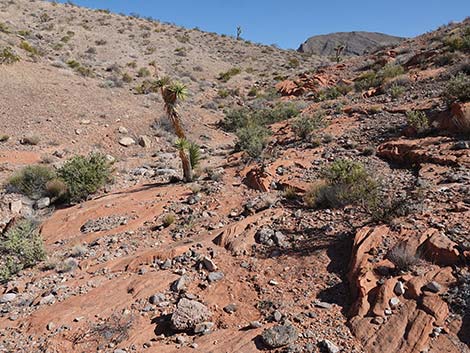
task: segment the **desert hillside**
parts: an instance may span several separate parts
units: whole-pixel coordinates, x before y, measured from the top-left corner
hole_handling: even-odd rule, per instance
[[[324,56],[335,56],[338,47],[342,47],[341,55],[348,56],[358,56],[373,52],[384,47],[398,45],[404,38],[388,35],[381,33],[355,31],[353,32],[341,32],[315,36],[311,37],[301,44],[298,51],[302,53],[307,53]]]
[[[16,0],[0,4],[0,352],[205,352],[451,353],[470,352],[470,22],[454,23],[373,53],[348,58],[342,53],[340,64],[326,56],[304,54],[147,19],[43,1]]]

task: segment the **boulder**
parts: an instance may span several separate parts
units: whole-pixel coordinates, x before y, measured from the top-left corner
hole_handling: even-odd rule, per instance
[[[188,330],[194,330],[197,325],[207,321],[211,318],[212,314],[210,310],[206,306],[199,302],[194,300],[183,298],[178,302],[177,307],[175,311],[172,315],[171,320],[172,327],[177,330],[183,331]]]
[[[459,253],[457,249],[457,244],[444,235],[438,232],[434,232],[427,240],[423,245],[423,252],[426,257],[430,262],[443,266],[449,266],[456,265],[460,262],[460,258]]]
[[[130,137],[124,137],[119,140],[119,144],[125,147],[128,147],[135,144],[135,140]]]
[[[293,343],[297,340],[298,336],[297,330],[291,325],[284,325],[280,326],[276,326],[267,329],[262,333],[261,338],[266,347],[273,349],[274,348],[279,348]]]

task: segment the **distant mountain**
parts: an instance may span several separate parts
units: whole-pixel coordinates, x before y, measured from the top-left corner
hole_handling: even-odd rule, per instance
[[[340,32],[323,35],[319,35],[311,37],[300,46],[298,51],[301,52],[325,56],[335,55],[337,45],[345,45],[342,55],[349,56],[356,56],[371,52],[384,46],[395,45],[406,39],[400,37],[392,36],[381,33],[357,31],[352,32]]]

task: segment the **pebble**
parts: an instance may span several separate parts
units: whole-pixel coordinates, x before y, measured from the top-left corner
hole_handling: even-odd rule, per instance
[[[223,279],[224,278],[224,274],[221,272],[211,272],[208,276],[208,281],[211,283],[219,281]]]
[[[400,296],[404,294],[405,292],[404,283],[400,281],[398,281],[395,286],[394,289],[394,293],[398,296]]]
[[[393,309],[397,308],[400,303],[400,300],[396,297],[394,297],[390,299],[389,303],[391,308]]]
[[[135,144],[135,140],[130,137],[124,137],[119,140],[119,144],[125,147],[128,147]]]
[[[16,298],[17,294],[13,293],[5,293],[7,294],[3,294],[0,298],[0,303],[7,303],[12,301]]]
[[[232,303],[233,304],[230,304],[224,307],[223,309],[226,313],[231,314],[237,311],[238,310],[238,306],[236,304]]]
[[[332,305],[330,303],[322,302],[316,302],[314,303],[315,307],[316,307],[324,309],[331,309]]]
[[[259,321],[253,321],[249,323],[249,327],[253,329],[259,328],[263,326],[262,325]]]

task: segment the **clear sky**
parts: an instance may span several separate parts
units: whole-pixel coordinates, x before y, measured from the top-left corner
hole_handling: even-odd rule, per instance
[[[276,44],[283,48],[295,49],[310,36],[334,32],[359,30],[381,32],[398,36],[411,37],[434,29],[451,21],[459,21],[470,15],[470,0],[314,0],[164,0],[72,0],[76,4],[93,8],[107,9],[119,13],[136,13],[144,17],[150,16],[164,22],[170,22],[188,28],[198,27],[203,30],[222,34],[235,35],[237,24],[243,28],[242,37],[252,41],[267,44]]]

